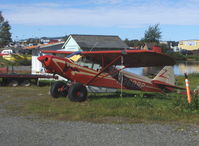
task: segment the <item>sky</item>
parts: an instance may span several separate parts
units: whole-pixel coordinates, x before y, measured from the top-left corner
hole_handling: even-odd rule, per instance
[[[136,39],[142,39],[146,30],[151,26],[158,24],[162,34],[161,41],[175,41],[195,39],[199,39],[199,0],[0,0],[0,9],[4,18],[8,21],[11,26],[12,39],[17,40],[35,37],[57,37],[72,34],[108,35],[117,35],[122,39],[127,39],[131,40]]]

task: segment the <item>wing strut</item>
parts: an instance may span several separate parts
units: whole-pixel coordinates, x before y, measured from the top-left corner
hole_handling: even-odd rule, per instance
[[[123,92],[122,88],[123,82],[123,72],[121,70],[120,74],[121,72],[121,84],[120,82],[121,87],[120,91],[121,91],[120,95],[121,99],[123,96]],[[121,64],[123,67],[124,61],[123,59],[124,59],[122,55],[121,60]]]
[[[119,59],[121,59],[119,58],[123,56],[117,56],[114,60],[103,68],[102,69],[98,74],[89,80],[86,84],[87,85],[88,85],[96,78],[102,73],[109,67],[113,64]]]

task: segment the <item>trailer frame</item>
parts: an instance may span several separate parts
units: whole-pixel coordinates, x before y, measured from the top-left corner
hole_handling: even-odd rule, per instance
[[[31,80],[35,80],[36,85],[39,85],[39,79],[43,78],[44,79],[58,79],[58,77],[54,75],[46,75],[30,74],[22,74],[10,73],[12,74],[2,73],[4,74],[0,74],[0,78],[2,79],[1,85],[4,86],[8,86],[6,85],[12,86],[16,86],[20,85],[25,86],[30,86],[31,82]]]

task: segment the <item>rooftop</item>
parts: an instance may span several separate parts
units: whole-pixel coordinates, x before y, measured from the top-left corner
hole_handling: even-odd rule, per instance
[[[71,36],[77,43],[82,49],[90,49],[92,50],[97,48],[97,49],[101,48],[99,49],[124,49],[129,47],[117,36],[111,35],[82,35],[72,34]]]

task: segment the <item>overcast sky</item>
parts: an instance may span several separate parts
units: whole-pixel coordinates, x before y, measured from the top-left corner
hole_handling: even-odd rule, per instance
[[[150,25],[159,24],[162,34],[162,40],[165,41],[173,40],[175,41],[191,39],[199,39],[199,0],[27,0],[0,0],[0,11],[2,11],[4,18],[9,21],[12,28],[11,31],[13,39],[22,39],[32,37],[40,37],[44,36],[51,37],[62,36],[72,34],[88,34],[111,35],[118,35],[123,39],[127,38],[130,39],[140,39],[144,37],[144,32]]]

